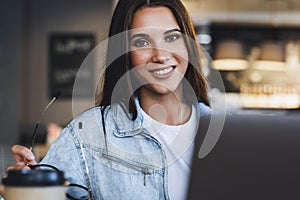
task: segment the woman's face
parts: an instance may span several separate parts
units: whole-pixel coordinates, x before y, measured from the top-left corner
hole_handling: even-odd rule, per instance
[[[136,76],[143,84],[143,88],[159,94],[163,94],[176,91],[182,80],[187,69],[188,63],[188,54],[184,39],[175,17],[169,8],[160,6],[162,7],[148,7],[140,9],[134,14],[131,34],[130,39],[131,60]]]

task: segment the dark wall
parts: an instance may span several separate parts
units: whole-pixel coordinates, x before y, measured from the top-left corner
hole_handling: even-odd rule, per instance
[[[0,137],[0,145],[4,143],[11,143],[16,142],[18,135],[18,128],[20,101],[20,72],[22,65],[22,56],[23,40],[22,36],[23,28],[23,4],[21,0],[10,0],[5,1],[1,0],[0,3],[0,63],[0,126],[1,130]]]
[[[50,1],[42,0],[0,0],[0,107],[0,143],[17,143],[20,137],[20,133],[26,132],[24,127],[30,131],[34,125],[40,118],[43,109],[50,100],[48,94],[48,81],[49,53],[48,45],[49,35],[54,32],[59,33],[91,33],[95,36],[96,44],[104,40],[107,36],[112,9],[112,2],[109,0],[91,0],[87,1],[77,0],[54,0]],[[54,122],[63,125],[73,118],[72,111],[72,100],[58,100],[49,110],[42,123]]]

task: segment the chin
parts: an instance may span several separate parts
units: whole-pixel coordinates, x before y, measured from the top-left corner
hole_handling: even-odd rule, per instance
[[[151,84],[147,86],[146,85],[147,90],[152,93],[154,93],[158,95],[164,95],[172,93],[176,93],[176,91],[178,88],[179,87],[174,85],[170,86],[164,86],[156,84]]]

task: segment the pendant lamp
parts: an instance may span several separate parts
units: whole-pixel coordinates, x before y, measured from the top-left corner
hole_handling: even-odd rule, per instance
[[[253,65],[254,69],[272,71],[282,71],[286,70],[286,66],[284,60],[284,49],[283,45],[279,42],[275,41],[267,41],[263,43],[262,43],[260,47],[260,53],[258,59],[254,61]]]
[[[217,46],[213,62],[212,67],[217,70],[224,71],[233,71],[244,70],[248,68],[248,61],[245,59],[244,48],[241,42],[237,40],[229,39],[228,39],[219,43]]]

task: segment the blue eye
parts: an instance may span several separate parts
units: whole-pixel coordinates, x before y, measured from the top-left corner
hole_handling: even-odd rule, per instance
[[[172,34],[170,35],[169,35],[164,39],[168,42],[172,42],[177,40],[181,37],[180,36],[179,34]]]
[[[139,47],[143,47],[149,45],[149,42],[148,41],[144,39],[139,39],[141,40],[136,40],[133,44],[134,46]]]

